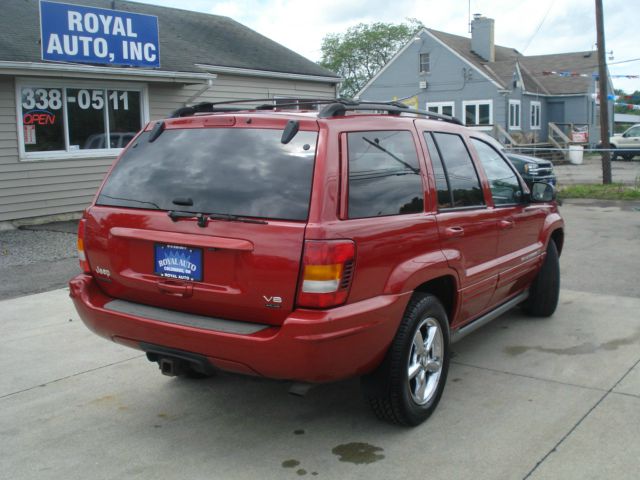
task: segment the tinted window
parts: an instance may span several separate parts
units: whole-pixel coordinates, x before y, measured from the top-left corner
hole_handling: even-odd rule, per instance
[[[442,160],[432,137],[430,133],[424,133],[424,135],[429,153],[435,176],[438,201],[438,208],[450,208],[452,205],[451,193],[443,166]]]
[[[494,148],[484,142],[476,139],[472,139],[473,144],[489,181],[493,200],[495,205],[508,204],[513,204],[518,202],[521,197],[521,188],[516,175],[506,162]]]
[[[453,208],[484,205],[483,195],[478,176],[470,156],[461,137],[453,134],[439,133],[434,133],[434,138],[443,161],[445,170],[453,196]]]
[[[348,133],[349,172],[349,199],[348,214],[350,218],[357,218],[423,212],[423,188],[416,151],[412,135],[406,131],[368,131]]]
[[[144,132],[125,153],[113,170],[99,196],[97,204],[163,210],[177,209],[190,212],[223,213],[246,216],[300,220],[307,219],[317,133],[300,131],[286,146],[281,143],[282,130],[205,128],[197,129],[165,130],[153,143],[148,143],[149,132]],[[171,200],[184,197],[193,199],[193,206],[176,206]]]

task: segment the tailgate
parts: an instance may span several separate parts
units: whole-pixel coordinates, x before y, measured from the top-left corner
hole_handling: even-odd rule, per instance
[[[196,314],[279,325],[293,309],[309,207],[318,133],[316,121],[302,119],[293,138],[283,144],[282,133],[288,119],[278,118],[256,129],[256,122],[238,121],[232,116],[189,118],[189,125],[184,128],[184,119],[167,120],[162,128],[144,132],[129,145],[108,176],[95,202],[85,215],[85,250],[91,269],[105,293],[117,298]],[[226,125],[222,128],[206,127],[211,124]]]
[[[279,325],[293,309],[298,278],[305,224],[300,222],[270,221],[266,224],[250,224],[211,220],[205,228],[198,227],[195,220],[171,221],[165,212],[141,211],[100,207],[92,207],[86,221],[85,234],[85,249],[91,268],[103,291],[113,297],[165,308],[209,316],[260,323]]]

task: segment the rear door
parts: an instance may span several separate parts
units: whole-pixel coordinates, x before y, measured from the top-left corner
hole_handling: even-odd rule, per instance
[[[472,138],[471,141],[489,182],[493,206],[498,217],[498,243],[497,258],[500,270],[496,291],[491,303],[496,305],[526,287],[536,273],[539,257],[544,250],[540,235],[549,207],[543,204],[531,204],[523,202],[523,190],[517,175],[509,162],[492,146],[480,139]]]
[[[460,309],[454,326],[459,326],[475,318],[485,310],[493,294],[497,280],[498,270],[495,260],[497,249],[497,221],[495,211],[487,206],[480,180],[470,155],[461,136],[453,133],[433,132],[424,131],[423,135],[429,153],[437,194],[438,211],[436,216],[441,247],[450,265],[458,272],[460,287]]]
[[[193,313],[261,323],[279,324],[293,309],[310,197],[317,139],[316,122],[304,122],[296,136],[287,145],[280,142],[286,119],[268,129],[236,127],[232,116],[228,128],[181,128],[171,123],[155,140],[148,131],[136,139],[110,173],[87,219],[85,246],[89,262],[102,290],[112,297]]]

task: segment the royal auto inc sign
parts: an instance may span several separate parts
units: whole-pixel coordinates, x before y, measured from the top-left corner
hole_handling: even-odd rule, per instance
[[[82,63],[122,65],[138,67],[160,67],[160,59],[158,25],[157,17],[128,12],[66,4],[41,0],[40,5],[42,60]]]

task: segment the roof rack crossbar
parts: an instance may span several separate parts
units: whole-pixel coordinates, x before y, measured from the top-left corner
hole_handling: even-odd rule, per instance
[[[191,106],[182,107],[176,110],[171,114],[170,118],[190,116],[200,113],[214,113],[235,112],[251,110],[272,110],[285,107],[297,106],[301,103],[321,105],[326,105],[319,111],[318,118],[327,118],[344,116],[347,111],[382,111],[392,115],[411,114],[423,116],[427,118],[463,125],[461,121],[456,118],[424,110],[414,109],[398,101],[365,101],[353,100],[348,98],[328,99],[293,97],[288,97],[281,99],[268,98],[248,99],[242,99],[214,102],[204,102]],[[257,105],[244,107],[237,104],[252,103]],[[280,104],[275,104],[274,100],[280,100]]]
[[[417,109],[413,109],[399,102],[375,102],[364,101],[360,102],[337,102],[329,104],[321,110],[318,116],[320,118],[329,118],[339,116],[343,116],[348,111],[383,111],[391,114],[398,115],[406,113],[424,116],[428,118],[461,125],[464,125],[459,119],[429,111]]]
[[[291,96],[283,98],[268,98],[238,99],[225,101],[211,102],[203,102],[195,105],[182,107],[175,110],[169,117],[174,118],[194,115],[198,113],[212,113],[231,112],[251,110],[270,110],[285,107],[298,106],[301,104],[317,104],[321,105],[339,102],[353,103],[346,99],[308,98]],[[257,105],[244,107],[237,105],[243,103],[253,103]],[[281,101],[276,105],[275,100]]]

